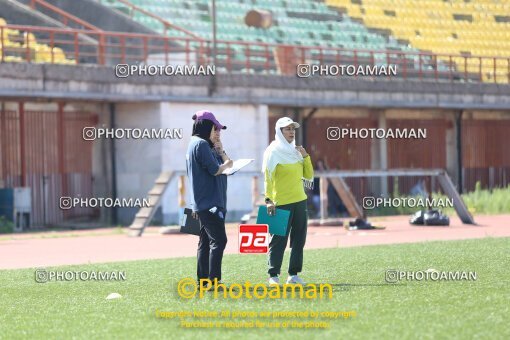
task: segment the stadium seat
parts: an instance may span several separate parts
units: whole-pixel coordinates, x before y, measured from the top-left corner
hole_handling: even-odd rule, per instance
[[[354,21],[323,3],[311,0],[276,1],[270,0],[244,1],[216,0],[217,24],[217,39],[222,40],[237,40],[241,41],[292,44],[298,44],[304,46],[340,47],[356,49],[399,50],[408,50],[418,52],[418,49],[409,48],[395,39],[389,39],[384,35],[368,31],[364,25]],[[212,38],[211,9],[209,0],[190,1],[186,0],[131,0],[134,4],[176,25],[208,39]],[[267,29],[252,28],[245,25],[244,20],[246,13],[253,9],[263,9],[271,12],[273,17],[273,25]],[[136,14],[133,19],[154,30],[163,33],[163,28],[148,21],[147,17]],[[176,36],[176,30],[168,30],[167,35]],[[249,57],[250,61],[258,62],[257,57]],[[242,54],[236,58],[244,59],[249,58]],[[104,3],[114,8],[112,4]]]
[[[457,55],[467,54],[474,56],[503,57],[507,58],[510,53],[510,2],[506,1],[486,0],[473,1],[453,0],[424,0],[418,1],[384,0],[361,1],[341,0],[326,0],[326,4],[343,10],[351,17],[361,19],[369,27],[390,30],[395,37],[409,41],[413,47],[438,53],[453,54]],[[483,63],[482,68],[482,79],[492,81],[494,77],[494,63]],[[457,65],[457,71],[479,73],[479,64],[470,63],[465,70],[464,63]],[[509,66],[509,59],[495,62],[502,67],[497,73],[506,74],[503,69]]]
[[[45,63],[49,63],[70,64],[75,64],[75,61],[67,58],[63,50],[58,47],[54,47],[53,52],[49,45],[39,43],[33,33],[27,32],[23,33],[17,30],[8,29],[4,29],[4,37],[0,39],[0,48],[4,49],[4,61],[9,62],[21,62],[26,61],[28,49],[32,62]],[[0,18],[0,26],[8,25],[3,18]]]

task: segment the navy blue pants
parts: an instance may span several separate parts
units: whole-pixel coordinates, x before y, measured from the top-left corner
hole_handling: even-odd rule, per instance
[[[221,270],[223,253],[227,243],[227,239],[225,227],[225,211],[218,209],[214,214],[207,210],[197,212],[198,213],[200,224],[200,232],[197,255],[197,274],[198,280],[203,279],[209,279],[213,282],[216,277],[218,281],[221,280]]]

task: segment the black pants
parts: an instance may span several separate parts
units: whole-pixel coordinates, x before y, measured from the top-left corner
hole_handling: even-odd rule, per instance
[[[302,271],[303,261],[303,249],[305,244],[307,231],[307,221],[308,217],[307,210],[307,200],[285,205],[277,206],[276,208],[290,211],[289,225],[287,231],[286,236],[275,235],[271,234],[268,257],[268,274],[272,277],[279,276],[285,250],[290,234],[290,243],[291,249],[290,260],[288,270],[288,275],[296,275]]]
[[[212,281],[216,278],[221,281],[221,269],[223,253],[227,242],[227,238],[225,228],[225,211],[221,210],[223,218],[219,217],[220,210],[219,209],[214,214],[207,210],[197,212],[198,213],[200,224],[200,233],[197,256],[197,274],[198,280],[203,279],[209,279]]]

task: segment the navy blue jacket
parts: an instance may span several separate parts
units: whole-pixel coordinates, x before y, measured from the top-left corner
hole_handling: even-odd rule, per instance
[[[196,136],[192,136],[188,148],[186,156],[186,167],[190,185],[192,205],[192,211],[198,211],[209,210],[214,206],[226,212],[227,199],[226,195],[227,187],[227,175],[222,175],[214,176],[222,163],[222,159],[209,144],[208,142]]]

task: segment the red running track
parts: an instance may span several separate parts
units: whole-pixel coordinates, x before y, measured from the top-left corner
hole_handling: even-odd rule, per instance
[[[0,269],[7,269],[56,266],[63,265],[112,262],[146,259],[156,259],[195,256],[198,240],[196,236],[179,234],[162,235],[157,232],[158,228],[151,228],[141,238],[132,238],[121,234],[112,236],[112,228],[93,232],[100,235],[74,237],[69,235],[90,234],[91,231],[60,232],[62,237],[42,238],[51,233],[24,234],[15,235],[6,240],[0,240]],[[476,216],[477,226],[462,224],[457,217],[452,217],[450,227],[418,227],[408,225],[408,216],[397,216],[369,219],[375,225],[385,226],[386,230],[348,231],[341,227],[309,227],[305,249],[360,246],[380,244],[408,243],[439,240],[452,240],[494,237],[510,237],[510,215]],[[238,252],[238,238],[236,224],[231,224],[227,230],[228,240],[226,253],[233,254]]]

